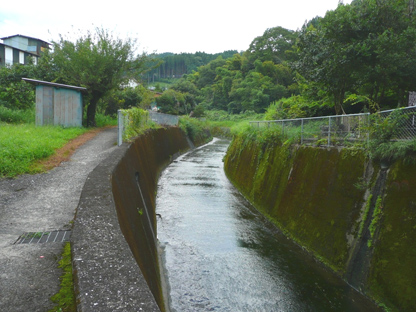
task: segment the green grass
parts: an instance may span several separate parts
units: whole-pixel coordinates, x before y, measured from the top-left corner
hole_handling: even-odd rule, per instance
[[[117,126],[118,125],[118,121],[117,117],[114,117],[106,115],[99,113],[97,113],[95,117],[97,127],[113,126]]]
[[[33,164],[38,160],[43,159],[54,154],[55,150],[61,147],[70,140],[87,131],[85,128],[64,128],[57,126],[48,126],[38,127],[33,124],[0,124],[0,177],[13,177],[20,174],[27,173],[36,173],[38,169],[34,169]]]
[[[60,289],[58,293],[51,297],[51,300],[58,305],[49,312],[73,312],[77,311],[76,303],[75,298],[73,278],[72,269],[72,262],[71,247],[69,241],[64,247],[62,258],[59,262],[59,268],[62,268],[63,272],[61,279]]]

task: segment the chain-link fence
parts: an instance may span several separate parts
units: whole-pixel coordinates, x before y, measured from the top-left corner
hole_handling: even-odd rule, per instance
[[[377,123],[381,130],[388,132],[389,131],[391,135],[391,140],[407,140],[412,139],[416,137],[416,106],[412,106],[410,107],[397,109],[393,110],[389,110],[380,112],[378,118],[373,118],[372,123]]]
[[[408,107],[394,110],[384,111],[371,115],[368,113],[319,117],[264,121],[251,121],[250,124],[255,127],[265,127],[269,128],[276,127],[280,130],[285,137],[293,138],[301,144],[334,145],[346,145],[358,142],[367,142],[372,132],[379,131],[390,131],[391,135],[391,139],[400,140],[406,140],[416,137],[416,107]]]

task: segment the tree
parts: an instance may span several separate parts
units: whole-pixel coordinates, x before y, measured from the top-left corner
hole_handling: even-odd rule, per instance
[[[56,42],[52,42],[53,46],[53,51],[51,55],[52,61],[58,72],[58,82],[85,87],[87,89],[86,93],[87,107],[87,126],[95,126],[95,115],[98,101],[108,93],[124,84],[128,83],[130,79],[137,79],[144,69],[144,64],[146,60],[146,54],[138,56],[134,55],[135,49],[135,41],[131,39],[122,40],[118,38],[114,38],[112,34],[105,30],[97,28],[94,34],[88,32],[73,42],[60,36],[60,40]]]
[[[280,27],[274,27],[266,30],[263,35],[255,38],[251,43],[247,51],[248,57],[253,64],[255,60],[266,61],[271,61],[276,64],[278,64],[290,59],[291,55],[290,51],[291,51],[297,37],[297,32]]]
[[[391,97],[396,104],[404,102],[406,92],[415,88],[416,72],[416,62],[413,56],[416,52],[416,28],[413,9],[406,0],[362,0],[352,2],[351,5],[339,5],[336,10],[327,12],[326,16],[304,26],[297,42],[299,57],[295,67],[304,78],[311,83],[316,84],[333,100],[336,114],[344,113],[343,104],[348,93],[359,93],[367,96],[372,102],[385,103],[391,105]]]
[[[183,114],[186,112],[185,101],[184,95],[180,92],[170,89],[166,91],[159,97],[155,99],[158,107],[162,113],[175,114],[173,115]]]
[[[33,107],[35,102],[35,93],[33,85],[23,81],[22,78],[33,78],[34,66],[33,64],[26,65],[18,64],[14,64],[11,66],[0,67],[0,106],[4,106],[10,109],[28,109]]]

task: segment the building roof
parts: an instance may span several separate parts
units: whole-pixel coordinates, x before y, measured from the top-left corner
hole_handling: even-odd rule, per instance
[[[59,88],[63,88],[75,90],[80,91],[86,91],[87,89],[83,87],[74,86],[56,83],[49,82],[38,80],[26,78],[23,78],[21,79],[25,81],[36,85],[44,85]]]
[[[47,44],[50,45],[51,43],[45,41],[37,38],[32,37],[19,34],[17,34],[15,35],[9,36],[0,38],[2,40],[9,39],[15,37],[21,37],[37,40]]]

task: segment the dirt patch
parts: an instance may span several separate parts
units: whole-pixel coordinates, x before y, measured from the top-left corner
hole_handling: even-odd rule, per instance
[[[110,127],[104,127],[102,128],[96,128],[92,129],[81,135],[71,140],[65,145],[61,148],[55,151],[55,154],[45,159],[39,161],[34,164],[34,167],[38,168],[41,171],[46,171],[50,170],[55,167],[59,166],[63,161],[68,161],[74,152],[81,146],[93,138],[99,133],[105,129]]]

